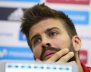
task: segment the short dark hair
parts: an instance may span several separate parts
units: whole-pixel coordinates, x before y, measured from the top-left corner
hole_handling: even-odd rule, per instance
[[[21,30],[25,35],[27,39],[29,45],[29,31],[33,25],[34,25],[42,20],[49,18],[52,18],[62,20],[64,21],[64,26],[67,32],[71,39],[74,35],[78,35],[77,34],[75,27],[73,23],[70,19],[66,14],[63,13],[65,12],[55,10],[50,8],[44,4],[38,4],[32,7],[27,9],[24,13],[24,15],[22,21]]]

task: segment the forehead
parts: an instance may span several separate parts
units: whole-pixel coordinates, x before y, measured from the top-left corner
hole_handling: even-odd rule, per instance
[[[39,22],[33,26],[31,28],[29,32],[30,37],[29,35],[30,38],[37,33],[41,33],[48,29],[53,28],[51,27],[56,27],[63,30],[65,29],[63,23],[64,22],[58,19],[48,18],[50,19],[46,19]]]

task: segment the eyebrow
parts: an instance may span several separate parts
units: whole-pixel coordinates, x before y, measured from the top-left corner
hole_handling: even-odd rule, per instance
[[[59,28],[57,27],[51,27],[53,28],[48,28],[45,32],[45,33],[49,32],[54,29],[58,29],[59,31]]]
[[[54,29],[60,29],[56,27],[51,27],[53,28],[49,28],[44,32],[46,33]],[[33,39],[41,35],[39,34],[34,35],[31,39],[31,43]]]

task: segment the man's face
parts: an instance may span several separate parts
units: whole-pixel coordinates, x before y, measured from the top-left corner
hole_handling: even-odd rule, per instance
[[[65,48],[69,48],[69,50],[70,50],[72,43],[70,38],[68,34],[63,25],[63,21],[58,20],[60,19],[56,19],[48,18],[50,19],[46,19],[41,21],[33,26],[32,27],[30,30],[29,34],[29,38],[31,43],[34,55],[36,59],[46,60],[50,58],[52,56],[58,51]]]

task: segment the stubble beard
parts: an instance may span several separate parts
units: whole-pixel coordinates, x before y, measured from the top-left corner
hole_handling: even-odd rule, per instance
[[[61,50],[62,49],[58,48],[51,47],[49,48],[42,48],[42,52],[40,56],[40,60],[42,61],[46,61],[43,56],[44,56],[44,52],[45,54],[46,50],[50,50],[55,51],[57,52]],[[72,42],[71,43],[69,49],[69,51],[74,53],[74,56],[70,59],[66,62],[76,61],[76,57],[74,48]],[[60,58],[55,61],[56,63]]]

